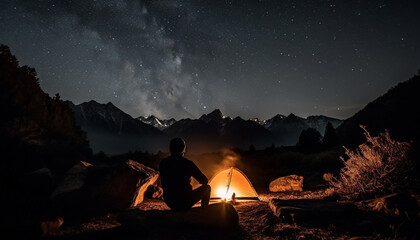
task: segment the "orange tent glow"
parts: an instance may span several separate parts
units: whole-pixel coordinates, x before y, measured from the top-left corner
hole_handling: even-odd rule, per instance
[[[247,178],[243,172],[236,168],[232,167],[221,171],[214,176],[212,178],[209,183],[212,189],[211,194],[211,199],[220,199],[230,201],[232,198],[233,193],[236,199],[253,199],[258,200],[258,195],[248,178]]]

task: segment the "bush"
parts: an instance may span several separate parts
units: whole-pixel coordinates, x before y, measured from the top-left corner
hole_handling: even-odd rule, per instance
[[[412,165],[407,156],[410,147],[410,143],[396,141],[391,139],[388,130],[376,137],[372,137],[365,127],[361,126],[367,141],[359,146],[356,151],[352,151],[346,148],[346,154],[349,158],[347,161],[340,157],[344,164],[338,179],[334,178],[331,183],[340,197],[347,200],[357,200],[400,191],[408,185],[409,172],[412,171]]]

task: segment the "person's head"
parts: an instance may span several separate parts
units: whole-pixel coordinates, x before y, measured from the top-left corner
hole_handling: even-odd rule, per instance
[[[183,155],[185,152],[186,145],[185,141],[181,138],[175,138],[171,140],[170,145],[170,149],[171,155]]]

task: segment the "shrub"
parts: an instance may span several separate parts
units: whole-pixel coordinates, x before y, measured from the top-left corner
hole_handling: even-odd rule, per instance
[[[308,128],[308,129],[302,131],[299,137],[298,143],[295,145],[297,146],[304,152],[308,152],[310,153],[319,151],[321,146],[322,140],[321,142],[322,137],[321,135],[316,129],[312,128]]]
[[[355,200],[372,197],[399,191],[406,187],[409,181],[409,173],[412,169],[412,165],[407,156],[411,143],[401,142],[391,139],[388,130],[375,137],[371,136],[364,126],[360,126],[364,131],[366,142],[360,145],[356,151],[352,151],[346,148],[347,161],[341,156],[344,166],[340,172],[338,180],[335,177],[331,183],[334,188],[336,193],[342,198],[348,200]]]

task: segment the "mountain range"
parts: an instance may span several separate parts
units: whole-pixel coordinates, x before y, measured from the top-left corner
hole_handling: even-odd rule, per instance
[[[215,151],[220,149],[233,147],[248,148],[252,145],[257,148],[263,148],[273,145],[280,146],[295,145],[301,132],[310,127],[315,128],[323,135],[327,123],[331,122],[335,128],[341,124],[342,120],[321,116],[311,116],[307,118],[302,118],[292,114],[287,116],[279,115],[267,120],[252,119],[246,120],[239,117],[234,118],[225,116],[217,109],[196,119],[182,119],[178,121],[174,119],[160,119],[152,115],[147,117],[142,116],[134,118],[124,112],[111,103],[101,104],[93,100],[78,105],[68,102],[74,113],[77,124],[86,132],[92,148],[94,152],[103,151],[110,154],[124,153],[130,150],[154,151],[161,150],[167,150],[169,139],[175,137],[182,137],[187,141],[190,152],[196,152]]]
[[[75,106],[72,102],[68,103],[74,114],[76,122],[86,133],[91,147],[94,152],[102,151],[109,154],[116,154],[128,152],[129,150],[156,151],[164,149],[164,145],[168,140],[168,136],[157,128],[138,120],[125,113],[110,102],[106,104],[101,104],[92,100]]]
[[[248,148],[252,145],[258,149],[272,146],[290,146],[296,144],[302,131],[309,128],[314,128],[323,135],[328,121],[336,128],[339,144],[354,148],[365,140],[360,125],[365,125],[372,135],[376,135],[388,128],[392,138],[403,141],[414,141],[416,147],[419,134],[420,111],[416,103],[420,101],[417,93],[420,89],[420,78],[418,74],[409,80],[401,83],[373,101],[353,116],[345,120],[341,120],[324,116],[311,116],[304,118],[291,114],[287,116],[278,114],[268,120],[261,120],[257,118],[250,119],[234,118],[223,115],[221,111],[217,109],[196,119],[160,119],[154,116],[133,118],[119,109],[111,103],[101,104],[94,101],[87,102],[77,105],[68,103],[75,114],[76,123],[86,132],[92,148],[94,152],[102,151],[112,154],[124,153],[130,150],[155,151],[159,150],[168,151],[168,141],[174,137],[182,137],[187,141],[189,152],[215,151],[220,149],[233,147]]]

